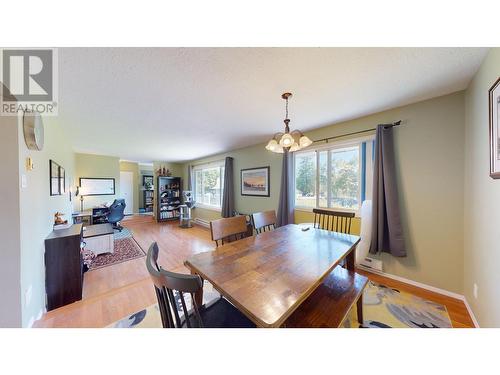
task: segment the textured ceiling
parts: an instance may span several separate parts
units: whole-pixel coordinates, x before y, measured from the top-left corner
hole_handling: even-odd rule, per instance
[[[59,53],[59,121],[69,129],[75,151],[117,156],[123,159],[141,161],[163,160],[168,161],[184,161],[266,141],[273,133],[283,130],[284,104],[280,94],[290,90],[294,95],[290,102],[291,127],[307,130],[465,89],[488,50],[481,48],[60,48]]]

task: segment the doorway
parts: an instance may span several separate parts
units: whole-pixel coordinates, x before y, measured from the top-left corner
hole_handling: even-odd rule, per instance
[[[133,172],[124,171],[120,171],[120,193],[121,197],[125,200],[126,208],[125,206],[124,214],[128,215],[133,214],[133,204],[134,200],[133,187]]]

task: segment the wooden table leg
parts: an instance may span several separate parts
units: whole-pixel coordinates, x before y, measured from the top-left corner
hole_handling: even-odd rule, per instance
[[[345,259],[346,263],[346,269],[353,272],[355,271],[355,259],[356,247],[357,246],[353,247],[349,254],[347,255]]]
[[[364,321],[363,314],[363,294],[361,294],[357,302],[357,315],[358,321],[360,325],[363,325]]]

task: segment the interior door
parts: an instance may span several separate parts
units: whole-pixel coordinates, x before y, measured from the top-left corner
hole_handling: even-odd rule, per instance
[[[134,199],[133,192],[133,172],[120,171],[120,197],[124,199],[126,204],[124,212],[126,214],[133,214],[133,203]]]

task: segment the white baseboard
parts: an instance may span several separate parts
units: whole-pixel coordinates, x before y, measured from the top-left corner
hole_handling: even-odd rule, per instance
[[[466,298],[463,295],[463,301],[465,305],[472,320],[475,327],[476,328],[480,328],[480,326]]]
[[[411,285],[437,293],[446,296],[463,301],[473,322],[475,327],[478,328],[480,327],[476,318],[473,312],[464,295],[463,295],[443,289],[401,277],[383,272],[373,269],[365,267],[362,265],[358,264],[357,267],[365,271],[385,277]]]
[[[209,221],[198,218],[195,218],[193,221],[197,224],[205,227],[208,228],[210,227],[210,223]]]

